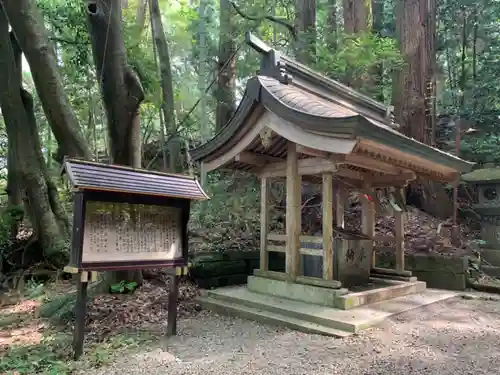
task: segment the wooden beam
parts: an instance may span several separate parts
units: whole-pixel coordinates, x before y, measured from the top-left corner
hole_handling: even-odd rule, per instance
[[[260,238],[260,270],[264,271],[268,270],[268,263],[267,242],[267,238],[269,227],[269,206],[268,208],[270,186],[267,178],[263,177],[261,180],[261,200],[260,223],[261,227]]]
[[[284,161],[280,158],[267,155],[245,151],[240,153],[235,156],[234,161],[237,162],[254,166],[262,167],[268,164],[272,163],[283,162]]]
[[[335,205],[334,203],[335,209],[335,222],[336,226],[340,228],[344,228],[345,226],[345,213],[344,215],[346,196],[346,190],[343,186],[337,185],[336,189],[335,190]]]
[[[401,211],[394,212],[395,216],[395,228],[396,250],[396,272],[403,272],[405,268],[404,244],[404,213]]]
[[[333,175],[330,171],[326,173],[323,173],[322,190],[322,215],[323,221],[322,225],[323,241],[323,280],[333,280],[333,206]]]
[[[355,155],[345,155],[345,159],[344,163],[363,168],[370,170],[376,171],[381,173],[397,175],[405,171],[396,166],[386,163],[380,161],[366,156],[353,154]]]
[[[287,149],[286,174],[286,262],[286,273],[290,281],[295,281],[298,275],[300,260],[299,254],[300,242],[299,238],[301,229],[301,178],[299,174],[297,152],[295,143],[289,142]]]
[[[375,233],[375,210],[374,203],[366,199],[362,199],[362,233],[372,238],[374,237]],[[370,185],[366,184],[365,185],[363,190],[367,192],[373,193],[373,190]],[[375,253],[373,252],[372,261],[372,268],[375,267]],[[373,244],[373,240],[370,245],[369,251],[373,251]]]
[[[300,145],[297,145],[297,151],[298,153],[310,156],[315,157],[326,159],[329,159],[330,153],[325,151],[317,150],[316,149]]]
[[[335,161],[318,158],[308,158],[304,159],[297,160],[298,175],[313,175],[320,174],[324,172],[333,172],[337,170],[337,166]],[[262,177],[281,177],[287,175],[287,162],[281,162],[277,163],[269,164],[255,171]]]

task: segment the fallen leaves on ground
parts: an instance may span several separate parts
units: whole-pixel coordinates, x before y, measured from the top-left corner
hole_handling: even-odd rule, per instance
[[[161,286],[146,279],[143,285],[131,294],[103,294],[93,297],[89,302],[86,322],[88,331],[87,338],[94,341],[100,341],[111,334],[130,330],[134,330],[154,326],[166,326],[168,314],[168,282]],[[193,300],[199,293],[198,288],[193,284],[183,280],[179,285],[178,312],[178,318],[192,315],[200,310],[200,305]]]

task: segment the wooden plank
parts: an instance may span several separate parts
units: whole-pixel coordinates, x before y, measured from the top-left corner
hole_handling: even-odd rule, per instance
[[[298,252],[302,255],[320,256],[322,257],[324,253],[323,254],[323,249],[316,249],[304,248],[300,248]]]
[[[405,267],[404,250],[404,213],[400,211],[395,211],[395,222],[396,244],[396,271],[400,272],[404,271]]]
[[[268,206],[270,189],[268,179],[265,177],[261,177],[261,204],[260,219],[261,223],[260,244],[260,269],[264,271],[268,269],[268,256],[266,247],[267,245],[267,235],[269,227],[269,208]]]
[[[323,280],[333,280],[333,173],[324,173],[322,176],[322,214],[323,220],[322,224],[323,242]]]
[[[345,227],[345,213],[344,215],[346,196],[346,191],[344,187],[339,185],[337,185],[335,192],[335,214],[336,218],[335,219],[336,227],[343,228]]]
[[[301,242],[308,242],[318,244],[322,244],[323,242],[323,238],[319,236],[311,236],[301,235],[300,237],[299,235],[300,241]],[[286,241],[286,235],[282,234],[273,233],[269,233],[267,236],[267,240],[270,241]]]
[[[374,203],[367,199],[362,199],[362,233],[372,238],[374,237],[375,233],[375,212]],[[368,193],[373,194],[373,190],[366,182],[363,190]],[[373,252],[372,259],[372,267],[374,267],[376,259],[375,258],[375,252]],[[372,251],[373,247],[373,241],[369,246],[372,248],[368,251]]]
[[[79,281],[77,288],[77,296],[75,304],[75,324],[73,338],[73,356],[75,360],[79,359],[83,353],[84,340],[85,330],[85,325],[87,306],[87,299],[88,281]],[[87,272],[83,272],[80,277],[84,274],[87,274]]]
[[[299,248],[299,253],[303,255],[319,256],[323,256],[323,250],[321,249],[300,248]],[[267,251],[270,252],[275,252],[286,253],[286,246],[272,245],[267,245]]]
[[[413,276],[411,271],[397,271],[397,270],[375,267],[376,268],[372,268],[371,272],[377,274],[385,275],[402,276],[409,277]]]
[[[311,157],[312,158],[301,159],[297,161],[298,175],[313,175],[320,174],[324,172],[332,172],[337,170],[337,163],[333,160],[329,160],[321,158]],[[287,175],[288,171],[286,160],[285,162],[281,162],[269,164],[263,167],[255,172],[259,174],[264,177],[282,177]]]
[[[263,166],[267,164],[272,163],[282,162],[283,160],[277,157],[245,151],[235,156],[235,162],[256,166]]]
[[[289,142],[287,152],[286,195],[286,273],[290,280],[294,282],[298,275],[300,260],[299,254],[300,242],[299,238],[301,229],[301,180],[298,171],[298,161],[296,147],[295,143]]]
[[[173,275],[169,277],[170,281],[169,285],[169,289],[167,313],[168,313],[167,318],[167,336],[172,336],[177,334],[177,318],[179,287],[179,276]]]

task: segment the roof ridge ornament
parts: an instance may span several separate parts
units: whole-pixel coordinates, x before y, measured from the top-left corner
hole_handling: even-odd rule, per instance
[[[282,62],[280,52],[271,47],[261,40],[249,32],[245,34],[247,44],[262,55],[260,68],[257,74],[273,78],[284,84],[288,84],[292,82],[293,78],[291,74],[287,70],[286,63]]]

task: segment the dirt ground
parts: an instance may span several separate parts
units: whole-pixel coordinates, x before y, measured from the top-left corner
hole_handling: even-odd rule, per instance
[[[224,317],[207,312],[203,312],[195,317],[179,321],[179,335],[158,343],[158,347],[144,348],[133,355],[121,358],[113,365],[97,370],[86,370],[86,375],[141,374],[157,375],[164,374],[216,374],[220,375],[255,374],[311,375],[328,374],[370,375],[383,374],[455,374],[494,374],[499,372],[500,364],[500,301],[459,298],[401,315],[375,329],[371,329],[345,339],[338,339],[309,334],[262,325],[251,321]]]

